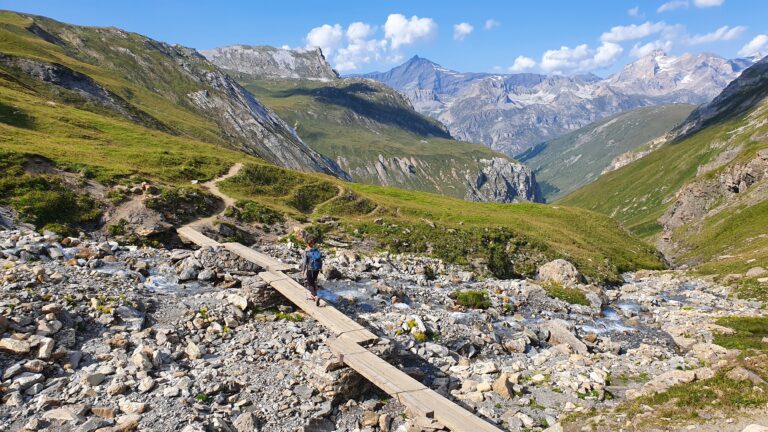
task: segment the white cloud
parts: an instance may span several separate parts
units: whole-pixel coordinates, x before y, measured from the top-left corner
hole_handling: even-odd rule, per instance
[[[732,40],[740,36],[747,28],[743,26],[730,27],[728,26],[722,26],[713,32],[700,35],[688,36],[686,39],[686,43],[690,45],[695,45],[715,42]]]
[[[393,49],[396,49],[403,45],[408,45],[416,42],[420,40],[428,39],[434,36],[437,31],[437,24],[430,18],[420,18],[414,15],[409,20],[403,14],[390,14],[387,19],[384,26],[385,36],[390,42]]]
[[[757,54],[761,54],[765,55],[765,52],[768,47],[768,35],[764,34],[760,34],[753,38],[750,42],[745,45],[739,50],[738,55],[745,57],[750,56]]]
[[[494,19],[489,19],[485,21],[484,28],[486,30],[490,30],[496,27],[498,27],[502,24],[500,22]]]
[[[536,65],[536,61],[532,58],[520,55],[516,58],[513,64],[509,69],[512,72],[520,72],[527,71],[533,69]]]
[[[354,22],[348,26],[346,33],[347,38],[352,41],[365,39],[370,36],[374,32],[374,27],[366,23],[360,22]]]
[[[673,0],[663,4],[657,9],[657,13],[662,13],[674,10],[684,8],[688,8],[689,4],[688,0]]]
[[[381,60],[387,49],[387,41],[374,39],[368,40],[362,39],[353,40],[346,46],[339,49],[334,59],[336,69],[341,72],[344,72],[357,69],[364,64]]]
[[[673,44],[671,40],[656,40],[645,44],[637,43],[634,45],[630,51],[630,55],[634,57],[639,58],[649,54],[656,50],[662,50],[668,53],[671,49]]]
[[[633,24],[626,26],[613,26],[609,32],[604,32],[601,36],[601,41],[614,43],[643,38],[647,36],[665,31],[668,27],[666,23],[662,21],[654,23],[649,21],[639,25]]]
[[[342,27],[338,24],[332,25],[324,24],[324,25],[311,29],[306,37],[307,45],[309,47],[320,47],[326,56],[331,55],[336,49],[340,47],[343,41],[343,36]]]
[[[716,7],[721,6],[724,2],[724,0],[693,0],[694,3],[696,7],[703,8]]]
[[[572,48],[564,46],[556,50],[549,50],[544,53],[540,65],[541,69],[546,72],[560,74],[574,72],[584,72],[609,67],[617,60],[623,51],[621,46],[612,42],[604,42],[596,50],[589,48],[587,44],[582,44]]]
[[[635,6],[635,7],[629,9],[627,12],[629,16],[634,17],[640,18],[644,17],[644,14],[640,11],[640,7],[639,6]]]
[[[437,24],[430,18],[421,18],[414,16],[409,19],[400,14],[390,14],[383,27],[384,35],[380,36],[382,27],[359,21],[353,22],[344,29],[340,24],[327,24],[311,29],[305,38],[307,47],[320,47],[329,61],[338,71],[343,72],[356,70],[369,63],[380,61],[395,63],[403,60],[403,55],[399,52],[398,48],[433,36],[437,30]]]
[[[453,34],[454,39],[459,41],[463,41],[465,37],[473,32],[474,28],[471,24],[465,22],[461,22],[461,23],[454,25],[453,28],[454,29]]]

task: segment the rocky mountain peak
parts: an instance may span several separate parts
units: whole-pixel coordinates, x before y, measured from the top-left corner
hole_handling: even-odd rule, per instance
[[[207,59],[221,68],[229,71],[261,78],[304,79],[322,81],[332,81],[339,77],[337,72],[332,68],[319,48],[303,49],[305,48],[292,49],[278,48],[267,46],[233,45],[224,47],[201,51]]]

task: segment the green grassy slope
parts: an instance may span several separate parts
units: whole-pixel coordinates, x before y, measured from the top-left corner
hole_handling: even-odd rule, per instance
[[[662,265],[651,248],[622,230],[608,218],[580,209],[539,205],[511,205],[471,203],[439,195],[384,187],[345,183],[326,175],[301,173],[279,168],[229,148],[147,128],[122,119],[93,112],[50,99],[49,95],[0,76],[0,159],[7,160],[22,154],[35,154],[49,158],[60,167],[75,171],[84,171],[97,180],[107,184],[122,181],[125,177],[142,178],[168,185],[189,185],[189,179],[207,179],[223,173],[236,161],[245,162],[250,169],[222,185],[223,189],[239,198],[249,199],[294,217],[318,217],[325,215],[337,216],[349,235],[364,235],[379,241],[382,246],[401,251],[429,252],[428,243],[434,245],[432,252],[458,262],[479,256],[491,260],[507,260],[525,254],[535,260],[567,256],[587,274],[601,279],[615,279],[619,271]],[[0,204],[12,202],[15,190],[2,190]],[[382,217],[389,223],[388,228],[373,222]],[[434,229],[423,219],[428,219],[438,224]],[[496,241],[496,248],[489,247],[489,241]],[[518,266],[516,272],[531,271]]]
[[[748,163],[762,160],[758,153],[768,148],[768,63],[761,62],[746,71],[709,105],[693,113],[687,124],[703,125],[677,140],[668,142],[647,156],[606,175],[561,199],[558,203],[581,207],[612,216],[633,232],[648,239],[657,238],[664,228],[659,221],[663,214],[668,216],[684,194],[688,202],[707,203],[704,211],[692,218],[688,217],[681,226],[667,231],[664,236],[668,241],[660,242],[679,262],[695,266],[704,273],[720,273],[743,272],[751,267],[768,265],[768,179],[752,173],[749,186],[740,190],[728,186],[727,181],[742,172]]]
[[[239,75],[238,80],[268,106],[294,127],[307,144],[317,151],[335,160],[352,176],[354,181],[370,184],[381,184],[437,193],[463,198],[466,192],[465,175],[476,175],[480,169],[479,158],[507,157],[483,146],[453,140],[445,129],[437,121],[417,113],[403,97],[380,83],[359,79],[344,79],[328,82],[301,80],[260,79]],[[379,159],[397,158],[413,171],[390,166],[383,175]]]
[[[613,158],[635,149],[652,140],[662,136],[685,119],[693,109],[693,105],[675,104],[662,106],[645,107],[629,111],[589,125],[551,141],[535,146],[519,156],[518,159],[533,169],[548,201],[553,201],[598,178],[604,169],[609,166]]]

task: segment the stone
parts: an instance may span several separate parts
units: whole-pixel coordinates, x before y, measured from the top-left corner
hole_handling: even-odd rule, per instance
[[[127,414],[139,414],[143,413],[147,410],[148,406],[146,403],[136,402],[130,401],[126,399],[122,399],[117,403],[121,411]]]
[[[48,359],[52,356],[55,345],[54,339],[48,337],[44,337],[40,339],[37,357],[40,359]]]
[[[757,277],[761,276],[768,275],[768,270],[762,267],[757,266],[759,267],[754,267],[749,269],[745,274],[746,277]]]
[[[41,374],[37,373],[24,372],[16,377],[14,380],[14,384],[23,390],[35,384],[43,382],[45,380],[45,376]]]
[[[198,345],[193,342],[189,342],[185,349],[185,352],[189,358],[195,360],[195,359],[199,359],[202,357],[203,353],[201,349]]]
[[[481,362],[476,363],[474,369],[476,373],[481,375],[494,373],[498,371],[498,367],[495,363],[491,361]]]
[[[83,415],[89,410],[88,406],[81,404],[75,404],[73,405],[69,405],[59,408],[46,411],[42,416],[43,419],[48,420],[75,421],[81,420]]]
[[[514,396],[513,384],[509,378],[509,374],[503,372],[494,382],[492,388],[498,395],[505,399],[512,399]]]
[[[113,419],[116,417],[116,413],[114,409],[109,407],[99,406],[93,408],[92,406],[91,411],[94,415],[104,419]]]
[[[575,285],[583,281],[583,277],[573,264],[566,260],[562,259],[557,259],[541,265],[538,270],[537,279],[544,282],[555,282],[567,286]]]
[[[96,386],[102,383],[106,378],[105,374],[99,373],[92,373],[94,374],[89,374],[84,377],[83,378],[82,382],[90,386]]]
[[[757,424],[750,424],[743,429],[742,432],[768,432],[768,427]]]
[[[147,378],[142,379],[139,384],[138,389],[140,393],[144,393],[148,392],[154,388],[155,384],[155,380],[150,377],[145,377]]]
[[[26,354],[30,352],[30,346],[28,342],[11,338],[4,338],[0,340],[0,351],[1,351],[16,355],[22,355]]]
[[[233,424],[237,432],[258,432],[259,430],[257,417],[251,412],[246,412],[239,415],[235,420]]]
[[[372,427],[378,425],[379,419],[379,415],[372,411],[365,411],[362,416],[361,423],[362,427]]]
[[[756,385],[760,385],[766,383],[760,376],[753,372],[740,366],[738,366],[726,373],[726,377],[735,381],[749,381]]]
[[[550,333],[548,341],[552,344],[555,345],[562,343],[567,344],[575,352],[582,355],[588,354],[588,350],[587,346],[568,330],[567,325],[563,320],[557,319],[548,321],[544,326]]]
[[[127,389],[127,385],[121,382],[112,382],[107,388],[107,394],[113,396],[124,393]]]
[[[137,348],[131,357],[131,361],[136,368],[143,371],[148,371],[153,369],[153,364],[147,355],[138,348]]]
[[[247,309],[248,305],[248,301],[245,297],[235,294],[230,294],[227,298],[228,302],[241,310],[245,311]]]

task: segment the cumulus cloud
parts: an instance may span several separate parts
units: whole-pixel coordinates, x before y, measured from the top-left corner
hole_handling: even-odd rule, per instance
[[[688,8],[689,4],[688,0],[672,0],[661,5],[657,10],[658,13],[662,13],[683,8]]]
[[[696,45],[721,41],[726,41],[735,39],[741,35],[747,28],[743,26],[728,27],[730,26],[722,26],[713,32],[705,34],[690,36],[686,37],[686,43],[690,45]]]
[[[512,72],[522,72],[527,71],[533,69],[536,65],[536,61],[532,58],[520,55],[516,58],[513,64],[509,69]]]
[[[635,7],[629,9],[627,12],[629,16],[634,17],[640,18],[644,17],[644,14],[640,11],[640,7],[639,6],[635,6]]]
[[[357,40],[361,40],[366,38],[370,36],[374,31],[374,27],[366,23],[360,22],[354,22],[348,26],[346,33],[348,39],[353,41]]]
[[[454,29],[453,34],[454,39],[459,41],[463,41],[465,37],[473,32],[474,28],[471,24],[465,22],[461,22],[461,23],[454,25],[453,28]]]
[[[494,19],[489,19],[485,21],[484,28],[486,30],[490,30],[494,28],[498,27],[502,24],[500,22]]]
[[[381,36],[381,27],[359,21],[351,23],[345,28],[340,24],[324,24],[310,30],[305,38],[307,47],[320,47],[329,61],[341,72],[353,71],[368,63],[379,61],[385,61],[391,63],[402,61],[403,57],[398,48],[432,37],[437,32],[437,24],[430,18],[421,18],[414,16],[409,19],[400,14],[390,14],[383,27],[385,35]]]
[[[724,0],[693,0],[694,3],[696,7],[703,8],[716,7],[721,6],[724,2]]]
[[[624,50],[619,44],[611,42],[604,42],[596,49],[589,48],[587,44],[582,44],[572,48],[563,45],[560,49],[546,51],[543,55],[540,64],[541,69],[546,72],[560,74],[574,72],[585,72],[608,67],[614,64]]]
[[[755,37],[738,51],[738,55],[745,57],[750,56],[757,54],[765,54],[765,52],[768,48],[768,35],[764,34],[760,34]]]
[[[639,58],[649,54],[656,50],[662,50],[666,52],[670,51],[673,45],[673,42],[669,40],[658,40],[650,42],[644,44],[640,43],[635,44],[630,51],[630,55],[634,57]]]
[[[341,25],[337,24],[333,25],[324,24],[324,25],[311,29],[306,37],[307,45],[309,47],[320,47],[325,55],[330,55],[343,43],[343,33]]]
[[[616,43],[631,40],[640,39],[656,33],[660,33],[668,28],[667,24],[662,21],[654,23],[649,21],[639,25],[633,24],[625,26],[615,26],[611,28],[611,30],[602,34],[600,39],[604,42],[611,42]]]
[[[414,15],[409,19],[401,14],[390,14],[387,19],[384,25],[385,37],[390,41],[392,48],[396,49],[403,45],[408,45],[416,42],[420,40],[428,39],[434,36],[437,31],[437,25],[435,21],[430,18],[420,18]]]

